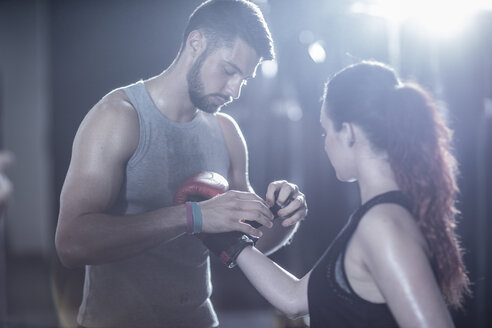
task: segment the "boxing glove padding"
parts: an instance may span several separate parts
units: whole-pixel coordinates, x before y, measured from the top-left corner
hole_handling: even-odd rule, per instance
[[[227,191],[229,187],[227,180],[221,175],[215,172],[203,171],[195,174],[184,181],[175,193],[173,203],[176,204],[183,204],[187,201],[200,201],[212,198]]]

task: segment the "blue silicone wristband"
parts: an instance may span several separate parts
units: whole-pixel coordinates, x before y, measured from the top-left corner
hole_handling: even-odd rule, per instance
[[[193,220],[193,232],[194,234],[199,233],[202,231],[202,215],[200,207],[197,202],[191,202],[192,206]]]

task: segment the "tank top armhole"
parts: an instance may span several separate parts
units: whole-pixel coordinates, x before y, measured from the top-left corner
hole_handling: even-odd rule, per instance
[[[345,264],[346,246],[337,256],[334,269],[335,271],[335,283],[346,292],[349,294],[352,294],[356,296],[359,296],[352,287],[348,278],[345,268]]]
[[[139,109],[138,101],[134,95],[134,88],[138,88],[140,83],[144,82],[140,81],[128,87],[123,89],[123,90],[128,97],[132,106],[137,114],[139,125],[139,139],[137,147],[132,155],[128,161],[128,167],[132,167],[136,165],[144,156],[148,143],[148,135],[144,118],[144,114],[143,116]]]
[[[131,167],[135,166],[143,157],[145,153],[145,149],[148,142],[147,141],[147,134],[146,132],[145,125],[143,122],[141,115],[138,110],[136,110],[139,123],[139,139],[137,147],[135,151],[128,161],[128,166]]]

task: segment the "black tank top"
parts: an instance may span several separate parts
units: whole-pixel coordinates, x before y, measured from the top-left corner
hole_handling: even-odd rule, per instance
[[[308,299],[311,328],[330,327],[375,327],[379,328],[392,327],[398,327],[397,323],[389,309],[386,303],[373,303],[363,299],[354,292],[349,283],[343,265],[346,248],[361,219],[368,210],[377,204],[386,203],[396,203],[411,211],[411,204],[407,197],[400,191],[391,191],[379,195],[371,199],[359,207],[350,217],[349,221],[331,244],[317,263],[311,273],[308,285]]]

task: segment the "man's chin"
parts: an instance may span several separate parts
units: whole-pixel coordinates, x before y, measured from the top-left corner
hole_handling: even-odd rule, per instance
[[[219,103],[213,101],[209,101],[209,99],[204,100],[202,97],[202,101],[198,101],[194,103],[196,108],[197,108],[205,112],[213,114],[218,112],[225,106],[231,103],[233,101],[227,101],[219,104]]]
[[[207,113],[214,114],[220,111],[222,105],[220,106],[203,106],[197,107],[201,110]]]
[[[199,109],[205,112],[213,114],[218,112],[225,106],[231,102],[227,102],[219,105],[211,103],[204,104],[201,106],[197,106]]]

